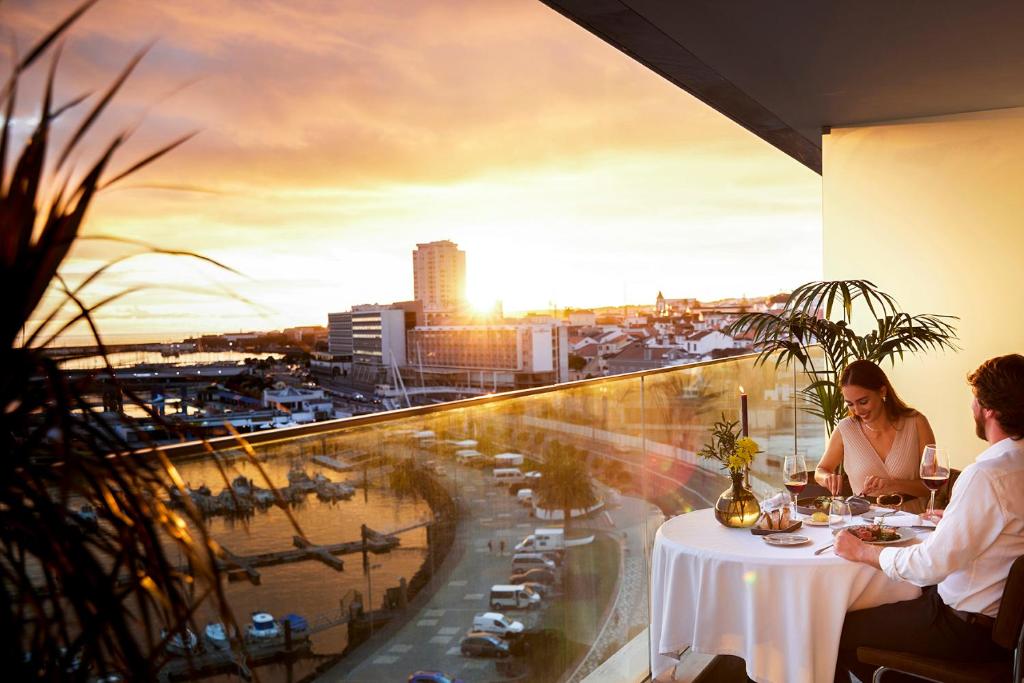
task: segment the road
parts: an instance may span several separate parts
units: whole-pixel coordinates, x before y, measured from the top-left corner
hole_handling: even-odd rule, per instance
[[[404,681],[409,674],[418,669],[440,670],[457,675],[469,683],[504,679],[496,673],[495,659],[463,658],[459,651],[459,642],[471,624],[474,614],[489,611],[488,598],[490,587],[495,584],[507,583],[513,546],[536,526],[527,509],[519,505],[506,489],[490,482],[490,470],[475,470],[444,461],[446,476],[452,481],[470,515],[460,521],[456,541],[463,548],[461,559],[426,605],[385,642],[373,645],[374,650],[361,654],[362,661],[354,666],[342,662],[317,680],[375,683],[383,681]],[[511,618],[522,621],[527,628],[533,627],[540,615],[537,611],[518,610],[504,612]],[[504,556],[499,551],[502,540],[505,544]],[[493,550],[487,549],[490,540]]]

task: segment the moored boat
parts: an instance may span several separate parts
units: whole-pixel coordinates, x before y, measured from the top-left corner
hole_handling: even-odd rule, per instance
[[[192,654],[198,652],[198,638],[195,633],[190,628],[185,628],[184,631],[178,631],[169,637],[167,647],[168,652],[181,655]],[[161,629],[161,638],[168,638],[168,633],[167,629]]]
[[[204,636],[208,644],[212,649],[219,650],[227,650],[230,646],[230,641],[227,630],[223,624],[218,622],[211,622],[204,628]]]
[[[248,627],[247,632],[249,638],[255,640],[264,640],[279,637],[281,634],[281,628],[279,624],[269,612],[254,612],[251,617],[251,621]]]

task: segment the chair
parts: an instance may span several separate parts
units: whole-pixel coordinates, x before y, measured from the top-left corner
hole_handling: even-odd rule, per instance
[[[959,662],[932,658],[910,653],[863,647],[857,649],[858,659],[865,664],[877,666],[872,683],[880,683],[885,672],[896,671],[923,679],[940,683],[1001,683],[1009,681],[1019,683],[1022,675],[1022,660],[1024,656],[1024,555],[1012,564],[1005,586],[998,614],[992,632],[992,637],[995,643],[1007,649],[1014,648],[1011,673],[1011,662],[1006,660],[990,662]]]
[[[947,482],[936,494],[936,507],[942,509],[948,506],[954,484],[961,473],[960,469],[951,468],[949,478]]]

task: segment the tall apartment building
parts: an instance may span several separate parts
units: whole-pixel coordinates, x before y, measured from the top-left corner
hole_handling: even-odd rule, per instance
[[[414,298],[422,302],[424,311],[429,314],[445,312],[454,312],[463,308],[465,300],[465,252],[459,250],[456,244],[447,240],[417,244],[417,249],[413,252]]]
[[[328,313],[328,352],[333,356],[351,357],[353,353],[352,322],[352,312],[340,312],[338,313]]]
[[[432,379],[442,383],[453,382],[499,388],[520,388],[568,381],[568,340],[566,326],[520,324],[516,325],[426,326],[415,328],[408,333],[408,363],[413,381]]]

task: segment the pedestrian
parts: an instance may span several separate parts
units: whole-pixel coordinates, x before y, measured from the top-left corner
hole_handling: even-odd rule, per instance
[[[493,553],[493,542],[492,540],[488,540],[487,544],[488,550],[489,553]]]
[[[499,544],[500,550],[500,554],[504,556],[505,550],[505,543],[504,539],[502,539]]]

